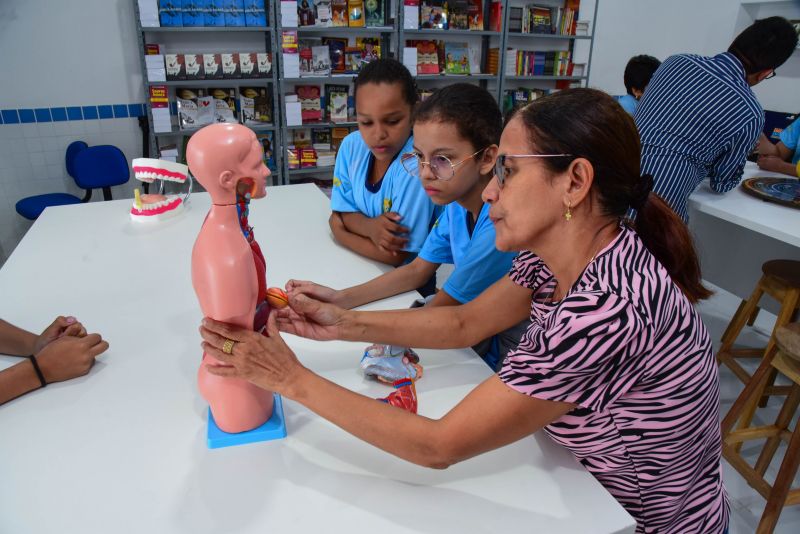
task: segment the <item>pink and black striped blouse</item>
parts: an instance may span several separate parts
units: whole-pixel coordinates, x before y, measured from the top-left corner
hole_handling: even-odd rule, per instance
[[[549,303],[556,282],[540,258],[531,252],[520,253],[509,273],[513,282],[533,290],[531,324],[516,350],[509,352],[499,377],[515,390],[541,399],[575,403],[579,407],[546,427],[546,432],[557,442],[567,447],[637,521],[637,533],[721,533],[727,528],[729,509],[721,477],[718,374],[709,337],[698,313],[633,231],[622,227],[620,234],[591,262],[562,301]]]

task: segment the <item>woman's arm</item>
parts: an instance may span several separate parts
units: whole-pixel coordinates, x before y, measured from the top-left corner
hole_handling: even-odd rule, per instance
[[[275,318],[272,314],[268,323],[268,338],[206,319],[201,330],[204,350],[231,366],[210,369],[214,374],[245,379],[265,389],[271,390],[296,401],[355,436],[386,451],[416,464],[436,468],[444,468],[458,462],[516,441],[538,430],[574,408],[573,404],[540,400],[511,390],[495,375],[483,382],[441,419],[435,420],[413,414],[343,388],[311,372],[300,364],[291,350],[283,341],[276,327]],[[232,354],[228,355],[220,350],[226,338],[236,340]]]
[[[398,311],[365,312],[347,311],[333,305],[314,300],[304,295],[289,294],[289,307],[278,311],[277,317],[281,330],[304,337],[321,340],[339,339],[424,348],[451,348],[471,346],[518,323],[529,316],[531,301],[531,290],[515,284],[509,277],[504,277],[491,286],[475,299],[461,306],[438,306]]]
[[[342,215],[335,211],[331,216],[329,220],[330,227],[336,241],[343,246],[361,255],[379,262],[394,266],[401,265],[405,260],[408,253],[403,251],[396,252],[392,252],[375,245],[369,238],[361,236],[348,230],[344,224]]]
[[[38,337],[37,335],[13,325],[1,319],[0,320],[0,353],[17,356],[25,356],[34,354],[34,347]]]
[[[336,302],[339,307],[349,309],[378,300],[416,289],[426,283],[438,268],[438,264],[431,263],[418,257],[411,262],[385,273],[365,283],[341,290]]]

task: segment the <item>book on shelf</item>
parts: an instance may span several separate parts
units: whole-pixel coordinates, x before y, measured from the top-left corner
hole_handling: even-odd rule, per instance
[[[235,79],[240,78],[241,73],[240,71],[238,54],[232,53],[221,53],[221,59],[223,78],[228,79]]]
[[[300,162],[300,168],[311,168],[316,167],[317,160],[317,156],[316,152],[313,147],[304,147],[298,149],[299,154],[298,154]]]
[[[508,28],[509,33],[521,33],[523,26],[523,17],[524,11],[522,7],[509,7]]]
[[[552,33],[551,11],[549,7],[543,6],[537,6],[530,6],[530,33],[535,33],[548,34]]]
[[[387,0],[363,0],[365,16],[365,25],[368,27],[380,27],[385,26],[385,4]]]
[[[204,11],[204,26],[211,27],[225,27],[225,14],[223,8],[223,4],[222,0],[208,0],[207,5]]]
[[[316,26],[321,27],[328,27],[332,26],[332,19],[331,0],[314,0],[314,4],[316,12]]]
[[[281,39],[282,52],[285,54],[298,54],[298,35],[296,30],[286,30],[282,32]]]
[[[468,0],[468,7],[467,11],[468,17],[468,26],[470,30],[484,30],[483,7],[482,0]]]
[[[205,10],[204,6],[200,6],[201,2],[190,0],[184,0],[182,3],[182,22],[184,27],[201,27],[205,25]]]
[[[320,87],[315,85],[304,85],[294,87],[301,106],[301,115],[303,123],[321,122],[322,118],[322,113]]]
[[[299,153],[299,149],[292,147],[287,147],[287,165],[290,170],[299,169],[300,167]]]
[[[179,81],[186,80],[186,72],[183,54],[165,54],[166,72],[166,77],[167,81]]]
[[[356,38],[356,46],[362,50],[362,63],[368,63],[381,57],[381,44],[379,38],[371,37],[360,37]]]
[[[331,150],[331,133],[329,128],[311,128],[311,146],[318,151]]]
[[[357,74],[359,71],[363,62],[363,50],[357,46],[353,47],[345,47],[345,72],[351,74]]]
[[[419,0],[403,0],[402,23],[402,29],[418,29],[420,21],[419,4]]]
[[[297,148],[310,147],[312,146],[311,133],[311,128],[304,128],[300,129],[296,129],[291,131],[292,137],[292,145]]]
[[[262,126],[272,123],[272,99],[269,89],[265,87],[241,87],[239,93],[239,98],[242,123],[248,126]]]
[[[482,73],[481,61],[482,49],[481,45],[475,44],[468,45],[469,63],[470,74],[474,75]]]
[[[317,153],[317,167],[333,167],[335,163],[336,152],[330,149],[325,150],[315,149]]]
[[[247,52],[243,53],[237,53],[240,73],[240,78],[256,78],[258,74],[256,67],[256,53]]]
[[[144,52],[145,56],[150,55],[161,55],[161,49],[159,44],[151,43],[147,43],[144,47]]]
[[[225,13],[225,26],[230,27],[241,27],[246,26],[246,18],[244,8],[244,0],[223,0],[223,9]]]
[[[183,26],[182,7],[181,0],[161,0],[159,3],[159,17],[160,25],[166,27],[179,27]]]
[[[329,76],[331,73],[331,65],[330,50],[328,45],[312,46],[312,74],[315,76]]]
[[[245,21],[245,25],[249,27],[264,27],[268,25],[268,20],[266,8],[266,0],[245,0],[244,3]]]
[[[337,27],[348,27],[348,17],[347,0],[331,0],[331,10],[332,26]]]
[[[256,135],[258,140],[262,146],[264,154],[264,162],[271,172],[277,172],[277,167],[274,155],[274,132],[261,132]]]
[[[415,46],[417,50],[417,75],[432,74],[440,74],[439,61],[439,45],[437,41],[427,40],[416,40],[407,42],[412,46]]]
[[[447,41],[444,45],[445,49],[445,74],[462,75],[470,74],[469,49],[467,43],[456,43]]]
[[[448,4],[446,0],[422,0],[420,8],[420,22],[419,27],[425,29],[448,29]]]
[[[499,48],[490,48],[487,52],[487,59],[486,70],[488,74],[497,75],[499,70]]]
[[[297,0],[297,7],[298,27],[308,26],[312,26],[316,25],[316,15],[313,0]]]
[[[221,60],[221,54],[215,54],[203,54],[203,67],[205,79],[223,79],[222,65]]]
[[[271,53],[265,52],[256,53],[256,78],[266,78],[271,75],[272,67],[272,60]]]
[[[214,121],[220,123],[234,123],[238,122],[236,116],[236,93],[234,88],[213,88],[208,91],[214,99]]]
[[[489,30],[491,31],[500,32],[502,29],[502,20],[503,16],[502,11],[502,2],[498,1],[492,1],[490,7],[490,11]]]
[[[191,129],[195,129],[214,122],[213,108],[210,107],[210,99],[205,93],[203,89],[187,88],[176,88],[176,97],[178,116],[178,122],[180,130]]]
[[[202,54],[183,54],[184,60],[184,66],[186,73],[185,80],[197,80],[205,78],[205,73],[203,69],[203,61]]]
[[[338,151],[342,141],[349,133],[349,129],[345,127],[335,127],[331,129],[331,140],[332,150]]]
[[[449,29],[468,30],[469,28],[469,17],[468,13],[469,9],[469,4],[468,0],[450,0],[448,4],[448,23]]]
[[[299,66],[299,76],[302,77],[311,76],[313,73],[312,64],[313,66],[313,53],[312,48],[322,41],[315,39],[301,39],[298,44]]]
[[[323,37],[322,42],[328,46],[331,68],[331,73],[346,73],[345,51],[347,47],[348,41],[346,38],[341,38]]]
[[[153,122],[153,131],[156,133],[170,132],[172,129],[167,86],[163,85],[153,85],[149,87],[149,100]]]
[[[364,27],[365,20],[364,19],[364,4],[363,0],[348,0],[348,25],[351,27]]]
[[[349,86],[338,84],[326,84],[325,87],[326,108],[328,119],[332,123],[348,121],[348,106]]]

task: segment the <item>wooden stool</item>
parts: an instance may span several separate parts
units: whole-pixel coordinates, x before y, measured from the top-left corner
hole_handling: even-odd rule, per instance
[[[789,325],[778,328],[775,335],[776,345],[765,357],[723,421],[721,427],[723,440],[722,449],[724,458],[744,477],[747,482],[767,500],[766,506],[757,530],[757,534],[772,533],[784,505],[800,504],[800,488],[791,489],[791,485],[800,464],[800,424],[791,432],[788,427],[800,402],[800,322]],[[788,395],[774,424],[760,427],[749,427],[731,430],[738,418],[750,408],[755,409],[762,395],[771,371],[778,371],[792,381]],[[753,468],[741,456],[736,447],[744,441],[768,438]],[[773,486],[766,482],[764,475],[781,440],[789,443]]]
[[[750,297],[742,302],[727,327],[721,339],[722,343],[716,357],[718,362],[727,366],[746,385],[752,376],[737,362],[735,358],[761,358],[775,346],[775,332],[777,328],[789,323],[800,305],[800,261],[790,260],[771,260],[762,265],[763,274]],[[780,310],[767,346],[763,348],[751,349],[734,349],[733,345],[740,334],[745,324],[752,326],[759,311],[759,301],[765,293],[781,303]],[[764,406],[769,395],[788,394],[788,387],[773,387],[774,372],[770,384],[765,390],[765,397],[760,405]],[[749,419],[745,422],[749,425]]]

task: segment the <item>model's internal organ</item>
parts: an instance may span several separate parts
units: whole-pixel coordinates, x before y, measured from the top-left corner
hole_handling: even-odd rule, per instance
[[[373,377],[380,381],[391,384],[399,380],[406,379],[417,380],[422,377],[423,369],[418,363],[420,358],[412,349],[383,345],[370,345],[366,349],[360,363],[362,369],[366,376]]]
[[[415,414],[417,413],[418,402],[415,388],[414,381],[410,379],[402,379],[394,382],[393,386],[396,390],[386,397],[378,400],[387,403]]]
[[[272,287],[267,290],[267,294],[266,299],[270,306],[276,309],[282,309],[288,305],[288,295],[281,289],[276,287]]]
[[[134,192],[135,196],[133,205],[130,212],[132,219],[140,221],[152,221],[159,220],[178,214],[183,208],[184,204],[181,196],[172,194],[168,195],[158,194],[141,194],[137,188]],[[132,165],[135,178],[145,183],[153,183],[158,180],[180,183],[186,183],[188,179],[188,166],[173,162],[147,158],[133,159]]]

